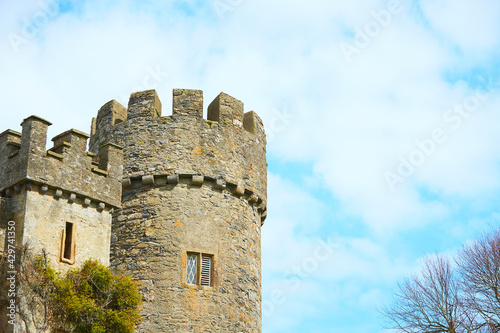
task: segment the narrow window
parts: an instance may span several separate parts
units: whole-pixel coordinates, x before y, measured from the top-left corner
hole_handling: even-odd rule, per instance
[[[74,259],[74,224],[66,221],[65,228],[63,231],[62,247],[61,256],[62,261],[69,263],[73,263]]]

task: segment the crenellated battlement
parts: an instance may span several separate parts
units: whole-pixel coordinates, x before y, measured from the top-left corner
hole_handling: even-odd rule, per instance
[[[138,119],[151,121],[156,118],[156,120],[166,120],[174,118],[180,118],[189,119],[188,117],[199,120],[203,120],[203,112],[204,104],[202,90],[182,89],[173,89],[173,95],[172,116],[162,116],[162,104],[155,90],[150,90],[132,93],[129,100],[128,109],[115,100],[112,100],[103,105],[98,112],[97,118],[93,118],[91,126],[91,136],[97,135],[99,130],[108,130],[112,127],[124,122]],[[242,102],[233,97],[222,92],[209,105],[207,111],[207,118],[205,121],[211,124],[215,123],[219,126],[241,128],[253,134],[260,135],[264,135],[262,121],[254,111],[244,112],[244,106]]]
[[[172,116],[162,116],[162,104],[155,90],[136,92],[131,95],[127,109],[113,100],[101,107],[96,118],[92,122],[90,145],[90,152],[99,153],[103,145],[111,142],[124,147],[124,178],[129,179],[146,176],[152,176],[161,174],[182,175],[201,174],[223,179],[240,179],[265,202],[267,181],[266,144],[263,122],[255,111],[244,112],[244,104],[240,100],[221,92],[209,105],[207,111],[207,119],[203,118],[204,107],[202,90],[173,89]]]
[[[0,134],[0,147],[4,147],[0,155],[5,155],[5,157],[10,158],[14,156],[19,153],[19,151],[21,144],[21,133],[11,130],[7,130]]]
[[[91,198],[112,207],[120,207],[123,157],[121,147],[111,144],[104,145],[97,156],[86,149],[89,135],[74,129],[69,130],[53,138],[53,146],[47,150],[47,131],[51,123],[44,119],[37,116],[30,116],[22,121],[22,134],[8,129],[0,135],[0,189],[0,194],[5,195],[13,188],[28,181],[29,182],[55,189],[53,193],[67,192],[83,198]]]

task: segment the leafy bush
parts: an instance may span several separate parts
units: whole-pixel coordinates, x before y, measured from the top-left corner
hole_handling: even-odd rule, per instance
[[[18,284],[20,299],[18,313],[25,332],[51,332],[55,329],[63,328],[67,331],[79,333],[133,333],[135,325],[141,321],[139,309],[141,300],[136,283],[128,276],[113,273],[109,268],[94,260],[87,260],[81,268],[69,270],[65,275],[57,272],[50,264],[45,251],[38,255],[33,254],[30,247],[26,245],[16,250],[16,257],[19,261],[16,277]],[[5,265],[7,260],[5,256],[0,259],[0,264]],[[7,294],[2,289],[2,294]]]
[[[55,316],[74,327],[74,331],[78,333],[133,333],[135,324],[140,323],[139,307],[141,299],[135,284],[128,276],[114,274],[111,270],[95,260],[87,260],[81,269],[69,271],[64,277],[60,277],[49,267],[45,268],[46,276],[50,278],[54,286],[54,292],[50,295],[53,302]]]

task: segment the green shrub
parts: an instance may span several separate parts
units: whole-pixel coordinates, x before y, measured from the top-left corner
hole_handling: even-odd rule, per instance
[[[14,250],[17,268],[15,274],[15,278],[19,292],[23,300],[17,308],[20,319],[21,331],[34,332],[36,327],[45,327],[52,332],[62,328],[66,331],[80,333],[131,333],[135,331],[133,327],[141,321],[139,310],[141,299],[136,283],[128,276],[113,273],[109,268],[94,260],[87,260],[81,268],[70,270],[65,275],[52,268],[45,249],[38,254],[34,254],[28,243]],[[12,265],[10,256],[0,256],[0,267],[6,267]],[[13,274],[5,270],[0,270],[0,280],[4,281]],[[7,295],[9,286],[4,283],[0,283],[0,295]]]
[[[133,333],[135,325],[140,322],[141,318],[138,310],[141,300],[137,287],[130,277],[123,275],[117,275],[99,262],[94,260],[87,260],[81,269],[69,271],[64,277],[60,277],[49,267],[45,267],[45,274],[52,282],[54,286],[53,292],[50,296],[55,316],[74,328],[74,332],[81,333]]]

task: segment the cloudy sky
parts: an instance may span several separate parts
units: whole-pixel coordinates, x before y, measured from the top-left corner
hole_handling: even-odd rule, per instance
[[[144,1],[0,0],[0,132],[8,128],[20,131],[20,121],[33,113],[54,123],[49,132],[50,138],[72,127],[89,133],[90,121],[101,105],[114,98],[126,106],[130,92],[156,88],[168,115],[173,88],[203,89],[206,106],[221,90],[243,101],[246,111],[255,110],[265,121],[268,138],[269,186],[269,216],[263,228],[263,332],[303,332],[368,333],[385,331],[377,308],[389,301],[396,282],[418,270],[419,261],[425,253],[451,253],[482,231],[499,224],[500,170],[500,71],[499,62],[500,2],[489,0],[356,1],[236,0],[152,0]]]

